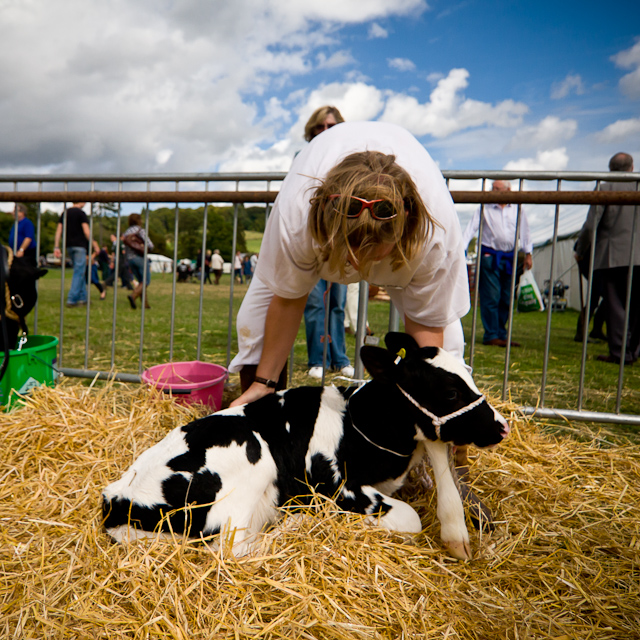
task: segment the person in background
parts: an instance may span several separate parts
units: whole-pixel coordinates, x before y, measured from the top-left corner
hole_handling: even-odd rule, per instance
[[[148,288],[151,279],[150,264],[148,258],[145,265],[144,252],[140,253],[127,244],[125,240],[126,236],[136,235],[146,244],[148,253],[154,246],[152,242],[147,236],[142,224],[142,218],[140,214],[133,213],[128,216],[128,222],[129,226],[122,236],[124,247],[126,260],[131,271],[138,284],[130,295],[127,296],[132,309],[136,309],[136,304],[135,300],[143,295],[143,287]],[[148,292],[145,290],[145,308],[150,308],[148,296]]]
[[[207,249],[205,255],[204,266],[205,274],[204,278],[204,282],[209,282],[207,283],[212,284],[210,273],[211,271],[211,261],[212,251],[209,249]]]
[[[338,283],[330,283],[322,278],[309,294],[304,312],[304,316],[308,356],[308,376],[317,379],[323,379],[324,341],[328,339],[326,365],[329,370],[333,369],[349,377],[354,376],[354,370],[346,353],[345,326],[345,308],[347,293],[347,285]],[[326,105],[315,110],[305,125],[304,139],[309,142],[325,131],[345,121],[337,107]],[[329,312],[328,335],[325,336],[325,308]]]
[[[110,274],[110,262],[111,260],[107,246],[106,245],[101,247],[97,258],[98,267],[102,277],[103,282]]]
[[[35,229],[32,221],[27,218],[27,207],[23,204],[19,203],[15,205],[15,210],[10,213],[17,219],[17,239],[15,234],[16,224],[12,225],[9,234],[9,246],[14,252],[15,258],[23,258],[34,266],[37,266],[35,236]]]
[[[100,282],[98,271],[99,263],[99,258],[102,251],[97,241],[93,239],[92,245],[91,270],[91,283],[100,291],[100,299],[103,300],[106,298],[106,288],[104,284]]]
[[[346,122],[323,133],[297,155],[283,183],[266,226],[256,273],[244,298],[236,322],[239,351],[228,367],[232,373],[240,372],[243,394],[232,402],[232,407],[258,399],[276,391],[300,324],[308,296],[320,279],[343,284],[364,280],[385,287],[404,320],[405,330],[422,346],[445,347],[455,358],[464,359],[464,339],[460,319],[469,311],[469,289],[459,221],[443,176],[425,149],[408,131],[396,125],[378,122]]]
[[[512,269],[515,247],[516,226],[518,215],[518,206],[513,204],[486,204],[483,210],[484,221],[481,254],[479,290],[481,315],[484,331],[483,343],[486,345],[507,347],[507,323],[509,319],[510,300],[512,293]],[[523,267],[526,271],[532,268],[532,255],[533,245],[525,212],[521,209],[520,245],[525,254]],[[482,207],[478,207],[463,234],[463,241],[465,248],[478,232]],[[492,184],[492,191],[498,192],[511,191],[511,185],[507,181],[497,180]],[[519,343],[512,341],[510,346],[519,347]]]
[[[124,245],[120,244],[120,257],[118,264],[119,275],[122,287],[127,289],[133,292],[134,287],[131,281],[132,277],[125,255]],[[107,287],[113,286],[116,278],[115,270],[116,262],[116,251],[118,247],[117,238],[115,234],[111,234],[112,251],[109,255],[109,260],[108,275],[103,278],[103,284]]]
[[[215,249],[211,257],[211,268],[214,273],[215,285],[219,285],[220,281],[223,271],[224,261],[220,254],[219,249]]]
[[[633,250],[633,266],[629,262],[632,248],[631,241],[634,224],[634,217],[638,218],[640,208],[634,205],[611,204],[607,205],[591,205],[587,217],[576,242],[575,257],[579,261],[585,258],[595,233],[594,278],[597,272],[601,278],[603,301],[606,311],[607,339],[610,353],[598,355],[597,360],[617,364],[623,359],[624,364],[630,365],[640,357],[640,219],[636,220]],[[633,172],[634,167],[632,155],[622,152],[615,154],[610,160],[608,169],[612,172]],[[599,191],[636,191],[635,181],[627,182],[604,182],[599,185]],[[623,334],[626,312],[627,285],[629,276],[633,277],[630,302],[628,332],[626,338]]]
[[[242,270],[242,256],[240,251],[237,251],[234,260],[234,276],[239,282],[241,284],[243,283]]]
[[[317,108],[312,114],[305,125],[304,138],[308,143],[321,133],[333,127],[337,124],[345,122],[338,108],[328,105]]]
[[[246,283],[249,284],[251,280],[253,274],[253,270],[250,255],[246,254],[243,259],[242,264],[242,270],[244,277]]]
[[[87,261],[90,233],[89,220],[83,208],[87,203],[77,202],[61,214],[55,233],[54,246],[54,254],[56,258],[62,258],[61,247],[60,249],[65,216],[66,218],[66,250],[73,266],[73,274],[70,288],[67,299],[67,307],[75,307],[81,305],[86,305],[87,296],[86,277]]]
[[[578,316],[576,331],[574,338],[574,342],[582,342],[584,334],[584,324],[586,318],[587,320],[587,328],[593,317],[593,327],[586,340],[591,343],[601,340],[606,341],[607,339],[603,330],[606,319],[606,308],[602,298],[603,291],[602,274],[601,270],[593,271],[592,278],[592,287],[589,312],[587,315],[586,302],[583,298],[583,294],[582,279],[580,281],[581,310]],[[577,261],[579,273],[579,277],[584,279],[588,282],[589,278],[590,254],[590,240],[583,252],[583,256]],[[578,241],[574,245],[574,258],[576,255]]]

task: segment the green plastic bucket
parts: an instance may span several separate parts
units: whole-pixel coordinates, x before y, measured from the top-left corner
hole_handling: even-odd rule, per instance
[[[30,335],[20,350],[11,350],[9,354],[9,364],[0,383],[0,406],[9,411],[20,399],[20,395],[26,395],[32,388],[44,385],[51,387],[55,385],[58,375],[56,368],[58,339],[52,336],[38,335]],[[0,361],[4,354],[0,351]]]

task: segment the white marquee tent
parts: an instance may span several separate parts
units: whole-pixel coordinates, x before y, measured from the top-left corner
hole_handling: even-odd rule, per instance
[[[173,260],[165,256],[158,254],[148,254],[148,257],[151,263],[151,271],[154,273],[172,273],[173,267]]]

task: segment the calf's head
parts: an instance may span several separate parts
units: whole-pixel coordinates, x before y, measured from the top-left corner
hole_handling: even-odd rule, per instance
[[[41,277],[47,274],[48,271],[30,264],[27,260],[14,257],[9,273],[7,283],[10,291],[12,307],[17,314],[23,317],[29,313],[35,306],[37,299],[37,292],[36,281]]]
[[[419,347],[413,338],[407,334],[391,332],[385,338],[387,349],[365,345],[361,350],[361,357],[367,370],[375,380],[389,386],[398,403],[398,410],[416,416],[416,422],[427,439],[448,442],[458,445],[473,444],[479,447],[486,447],[498,444],[509,432],[508,423],[486,400],[477,388],[469,372],[461,362],[444,350],[436,347]]]
[[[0,246],[0,267],[3,271],[0,281],[4,283],[4,288],[0,288],[0,302],[3,306],[6,322],[7,335],[6,340],[9,349],[15,348],[20,327],[18,320],[25,317],[35,306],[37,299],[36,280],[46,274],[48,270],[39,268],[32,264],[25,258],[18,258],[14,256],[9,269],[9,251]],[[0,351],[6,350],[4,332],[0,329]]]

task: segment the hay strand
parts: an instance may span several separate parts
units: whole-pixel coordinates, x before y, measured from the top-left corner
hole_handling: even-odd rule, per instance
[[[339,512],[331,501],[316,495],[308,516],[284,515],[281,524],[265,534],[255,555],[236,560],[226,548],[184,540],[149,540],[115,546],[101,529],[100,490],[120,475],[143,450],[158,441],[170,429],[198,416],[198,409],[178,405],[155,391],[116,384],[88,387],[66,381],[56,389],[37,389],[21,408],[2,416],[0,480],[2,581],[0,585],[0,635],[5,638],[246,638],[458,638],[483,639],[580,638],[619,639],[640,638],[640,446],[607,433],[583,435],[582,440],[548,433],[539,426],[513,415],[511,437],[495,451],[475,453],[471,471],[474,492],[491,508],[498,523],[494,534],[471,533],[476,556],[469,564],[452,561],[441,550],[433,489],[415,485],[407,498],[420,513],[425,531],[413,540],[365,526],[360,516]]]

